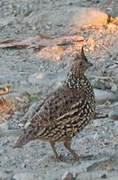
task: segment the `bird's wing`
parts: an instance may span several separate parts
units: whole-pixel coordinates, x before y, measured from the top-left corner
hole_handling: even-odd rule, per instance
[[[78,93],[76,89],[71,90],[67,88],[60,88],[54,93],[53,93],[47,97],[41,106],[38,112],[36,113],[35,114],[30,122],[33,126],[40,126],[44,127],[54,125],[60,118],[68,115],[68,113],[73,113],[74,109],[78,108],[82,108],[81,107],[84,101],[85,97],[85,95],[83,95],[84,91]]]

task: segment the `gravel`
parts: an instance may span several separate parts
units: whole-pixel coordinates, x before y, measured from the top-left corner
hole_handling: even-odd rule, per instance
[[[55,161],[53,153],[48,143],[36,140],[27,144],[21,149],[13,149],[12,146],[16,143],[17,136],[0,137],[0,180],[52,180],[75,180],[73,179],[82,180],[99,180],[103,179],[114,180],[118,180],[118,163],[117,159],[118,143],[117,137],[118,131],[118,124],[117,120],[118,116],[117,110],[118,106],[118,97],[117,95],[118,79],[117,58],[118,59],[117,45],[115,43],[112,48],[108,47],[107,53],[94,54],[88,53],[89,59],[93,57],[95,61],[93,69],[89,70],[87,76],[93,84],[95,91],[97,106],[100,112],[108,113],[109,117],[105,118],[96,119],[74,138],[72,144],[72,148],[76,150],[77,153],[84,156],[91,155],[94,156],[81,162],[75,162],[71,156],[61,143],[57,143],[56,146],[58,153],[63,155],[65,160],[66,161],[60,162]],[[65,35],[73,35],[73,17],[80,8],[87,7],[99,7],[112,15],[118,16],[118,5],[117,0],[110,1],[106,0],[93,1],[69,0],[58,1],[56,0],[20,0],[2,0],[0,3],[0,41],[11,39],[21,40],[41,34],[47,35],[54,38]],[[16,96],[19,100],[28,102],[31,106],[29,112],[27,108],[22,112],[17,111],[9,121],[0,124],[0,130],[19,129],[23,127],[33,114],[33,109],[38,108],[45,97],[51,92],[58,88],[66,77],[68,62],[66,61],[55,62],[50,59],[48,60],[42,59],[37,59],[32,49],[0,49],[0,85],[4,86],[7,82],[13,84],[14,96]],[[30,101],[34,96],[38,96],[38,99]],[[85,32],[85,37],[88,36],[89,32]],[[12,96],[9,94],[3,97]],[[74,34],[78,34],[77,33],[74,29]]]

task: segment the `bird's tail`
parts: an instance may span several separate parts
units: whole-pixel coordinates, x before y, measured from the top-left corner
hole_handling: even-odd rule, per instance
[[[34,139],[32,135],[32,132],[31,134],[27,132],[23,132],[25,133],[19,137],[17,141],[13,147],[14,148],[22,148],[22,146],[26,144],[30,141]]]

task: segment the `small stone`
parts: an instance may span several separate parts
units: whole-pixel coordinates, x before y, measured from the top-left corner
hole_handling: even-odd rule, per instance
[[[94,171],[86,172],[79,173],[77,177],[76,176],[76,180],[99,180],[107,178],[106,175],[105,171],[99,170],[96,171],[95,169]],[[107,179],[110,180],[112,179]]]
[[[12,166],[16,165],[16,161],[12,161],[11,164]]]
[[[111,91],[113,92],[117,92],[117,85],[116,84],[112,84]]]
[[[13,180],[34,180],[34,175],[31,173],[17,173],[19,174],[15,174],[13,177]]]
[[[108,117],[113,120],[118,120],[118,110],[113,110],[109,113]]]
[[[74,176],[73,178],[73,174],[67,171],[66,171],[62,177],[62,180],[73,180]]]
[[[106,102],[107,101],[114,102],[118,100],[118,96],[116,94],[102,90],[96,89],[94,89],[96,101],[97,104],[102,104]]]
[[[18,125],[21,129],[22,127],[23,129],[24,125],[23,123],[19,123]]]
[[[24,163],[22,163],[21,166],[21,168],[26,168],[27,165]]]
[[[104,173],[101,177],[102,179],[106,179],[107,177],[106,173],[105,175]]]
[[[71,2],[67,5],[72,6],[73,4],[73,2]]]
[[[3,146],[5,146],[9,144],[9,140],[5,139],[7,140],[5,140],[0,144]]]
[[[4,180],[10,178],[11,180],[11,175],[2,171],[0,171],[0,180]]]
[[[99,0],[95,0],[95,3],[100,3],[100,1]]]
[[[10,169],[6,169],[5,172],[5,173],[10,174],[14,171]]]
[[[104,90],[107,89],[111,89],[111,86],[109,82],[99,79],[95,79],[91,81],[92,86],[95,88]]]
[[[4,152],[4,150],[2,149],[0,149],[0,156],[2,156]]]

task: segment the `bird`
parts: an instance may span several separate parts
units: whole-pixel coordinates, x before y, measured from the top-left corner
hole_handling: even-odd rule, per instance
[[[26,144],[30,141],[37,139],[49,142],[55,155],[57,160],[61,159],[56,150],[55,143],[59,142],[63,142],[66,149],[70,152],[72,156],[75,160],[79,160],[80,157],[71,147],[72,138],[82,131],[87,124],[93,119],[95,112],[95,97],[94,93],[93,88],[90,83],[85,74],[86,70],[93,65],[86,57],[84,52],[84,48],[82,46],[81,52],[76,54],[68,69],[67,76],[60,87],[56,90],[47,96],[39,108],[34,114],[30,121],[29,125],[24,129],[24,133],[20,136],[13,147],[16,148],[20,148]]]

